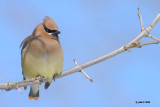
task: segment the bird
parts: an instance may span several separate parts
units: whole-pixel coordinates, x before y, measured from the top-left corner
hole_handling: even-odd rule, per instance
[[[38,24],[31,35],[25,38],[22,42],[20,46],[21,48],[21,62],[22,70],[23,80],[26,80],[26,78],[31,79],[39,76],[43,77],[47,79],[47,81],[45,84],[44,88],[47,89],[50,85],[52,81],[53,80],[54,80],[56,76],[61,74],[62,72],[64,56],[63,54],[63,50],[60,43],[59,38],[60,30],[59,32],[58,27],[57,25],[53,19],[47,16],[46,16],[43,21],[42,23]],[[29,99],[39,100],[39,90],[41,86],[41,84],[32,84],[34,85],[30,85]],[[23,88],[26,89],[26,87]]]

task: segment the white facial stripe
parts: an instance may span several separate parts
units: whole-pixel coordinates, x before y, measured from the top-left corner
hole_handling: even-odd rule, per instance
[[[54,33],[49,33],[47,34],[52,35]]]

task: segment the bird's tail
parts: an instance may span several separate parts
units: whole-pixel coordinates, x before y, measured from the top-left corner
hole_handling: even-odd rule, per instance
[[[39,89],[41,85],[39,84],[34,84],[30,86],[30,88],[29,99],[31,99],[38,100],[39,96]]]

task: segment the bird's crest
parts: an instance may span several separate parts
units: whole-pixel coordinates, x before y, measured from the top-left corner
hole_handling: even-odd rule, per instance
[[[46,26],[48,29],[53,30],[58,30],[58,29],[57,25],[53,19],[47,16],[46,16],[43,23],[45,27]]]

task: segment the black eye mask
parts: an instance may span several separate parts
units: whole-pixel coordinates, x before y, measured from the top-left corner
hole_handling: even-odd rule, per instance
[[[48,29],[45,25],[43,25],[44,29],[47,33],[50,33],[54,36],[58,36],[59,33],[60,35],[60,31],[56,30],[52,30]]]

